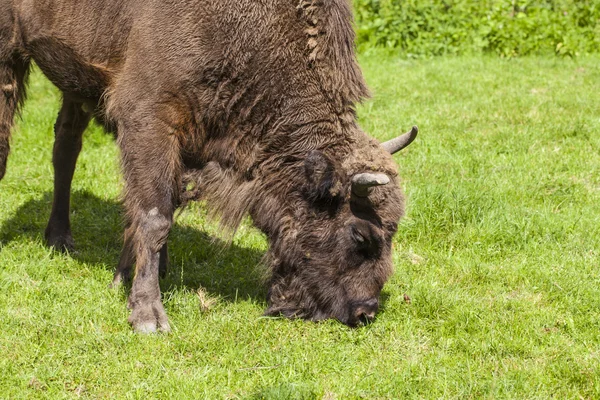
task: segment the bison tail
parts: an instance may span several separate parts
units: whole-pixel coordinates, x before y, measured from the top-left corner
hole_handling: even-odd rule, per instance
[[[30,61],[14,55],[7,60],[0,59],[0,180],[4,177],[10,146],[10,135],[15,113],[17,113],[25,97],[25,86],[29,70]],[[0,55],[2,54],[1,48]]]

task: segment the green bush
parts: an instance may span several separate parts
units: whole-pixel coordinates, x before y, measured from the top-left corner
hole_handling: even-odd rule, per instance
[[[425,56],[451,54],[494,53],[506,57],[553,52],[560,55],[572,56],[600,52],[600,0],[542,0],[534,1],[512,0],[354,0],[359,45],[361,49],[379,47],[398,49],[408,56]]]

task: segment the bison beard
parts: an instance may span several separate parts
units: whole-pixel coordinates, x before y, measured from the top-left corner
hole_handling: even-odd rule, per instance
[[[124,204],[126,215],[124,245],[113,283],[117,285],[130,276],[133,263],[136,267],[129,302],[132,312],[129,321],[137,332],[169,331],[169,323],[160,299],[159,276],[166,274],[167,256],[166,243],[175,208],[188,200],[203,199],[224,225],[234,230],[247,213],[267,236],[270,244],[268,258],[272,272],[266,314],[317,320],[335,318],[352,327],[375,316],[382,287],[392,273],[391,242],[403,212],[403,196],[399,188],[396,167],[390,155],[408,145],[416,137],[417,129],[381,145],[367,136],[357,124],[353,105],[369,94],[355,59],[350,4],[348,0],[275,0],[267,3],[248,0],[175,0],[166,4],[160,0],[51,0],[47,2],[0,0],[0,47],[0,176],[4,176],[12,118],[22,100],[30,59],[35,60],[44,74],[63,92],[63,104],[55,126],[54,162],[54,202],[45,237],[50,245],[60,249],[73,248],[69,217],[70,187],[84,129],[94,116],[118,137],[125,183]]]

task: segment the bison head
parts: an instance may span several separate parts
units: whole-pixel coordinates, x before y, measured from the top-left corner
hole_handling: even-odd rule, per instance
[[[271,207],[268,200],[252,213],[256,223],[269,237],[271,244],[269,253],[272,270],[266,315],[282,315],[293,318],[302,318],[316,321],[330,318],[334,318],[352,327],[373,319],[379,307],[379,296],[383,286],[392,273],[392,238],[396,231],[398,222],[403,214],[403,197],[396,178],[395,168],[389,154],[408,146],[418,133],[415,126],[411,132],[382,145],[369,142],[368,148],[357,147],[354,154],[346,154],[342,160],[336,153],[316,150],[310,151],[295,170],[295,175],[285,187],[270,190],[285,195],[286,208]]]

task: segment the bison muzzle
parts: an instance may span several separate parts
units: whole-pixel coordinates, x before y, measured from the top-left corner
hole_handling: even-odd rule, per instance
[[[355,57],[350,0],[170,0],[0,0],[0,178],[4,176],[13,116],[25,97],[25,86],[31,61],[63,92],[63,102],[55,126],[53,164],[55,172],[53,206],[45,237],[50,245],[60,249],[72,249],[69,210],[71,182],[86,125],[94,117],[118,137],[125,185],[123,200],[126,216],[124,245],[113,283],[117,284],[134,274],[129,303],[132,312],[129,321],[137,332],[169,331],[169,323],[160,299],[159,277],[167,272],[167,240],[175,209],[188,199],[202,199],[227,228],[235,229],[246,214],[267,235],[270,244],[267,257],[271,272],[266,314],[314,320],[333,318],[352,326],[372,319],[378,309],[380,291],[392,272],[392,239],[404,210],[403,199],[392,154],[408,145],[417,135],[416,127],[408,133],[383,144],[368,137],[357,124],[354,105],[369,95]]]

